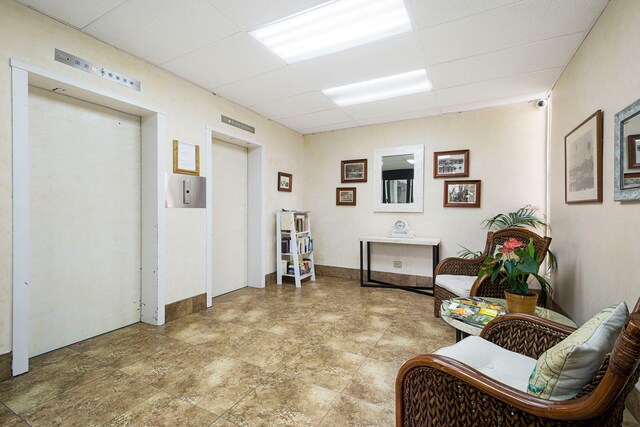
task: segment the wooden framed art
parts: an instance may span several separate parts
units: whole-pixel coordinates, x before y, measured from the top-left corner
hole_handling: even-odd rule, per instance
[[[336,190],[336,205],[340,205],[355,206],[356,204],[356,194],[357,190],[356,187],[337,187]]]
[[[598,110],[565,136],[565,203],[570,204],[579,203],[602,202],[602,154],[603,146],[602,131],[603,115],[602,111]]]
[[[629,135],[627,139],[628,149],[628,158],[629,156],[628,165],[628,169],[640,169],[640,134],[633,135]]]
[[[173,172],[175,173],[199,176],[200,169],[199,164],[199,146],[190,144],[182,143],[177,140],[173,140]]]
[[[481,180],[466,180],[462,181],[444,181],[444,207],[455,207],[478,208],[480,207],[481,195]]]
[[[438,152],[434,152],[433,178],[460,177],[469,177],[469,149],[463,150],[448,151]]]
[[[363,182],[367,182],[367,159],[358,159],[354,160],[343,160],[341,163],[341,182],[344,183]]]
[[[289,192],[293,191],[292,190],[292,174],[285,173],[281,172],[278,172],[278,191]]]

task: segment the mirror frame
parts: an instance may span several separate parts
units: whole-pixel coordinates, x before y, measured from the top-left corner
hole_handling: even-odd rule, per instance
[[[414,145],[408,146],[392,147],[380,149],[374,151],[373,174],[373,199],[375,212],[423,212],[424,172],[424,145]],[[413,203],[396,203],[388,204],[382,203],[382,157],[387,156],[407,155],[411,153],[414,157]]]
[[[640,200],[640,188],[624,188],[624,168],[622,162],[628,157],[628,153],[624,153],[623,128],[623,121],[635,115],[640,112],[640,98],[616,114],[614,118],[614,201],[623,201]]]

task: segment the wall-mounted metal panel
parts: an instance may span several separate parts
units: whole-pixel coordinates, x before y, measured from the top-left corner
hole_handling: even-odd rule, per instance
[[[165,206],[168,208],[206,208],[206,178],[202,177],[179,174],[165,173]]]
[[[55,60],[58,62],[63,63],[91,74],[96,75],[139,91],[141,90],[141,83],[137,80],[123,75],[86,60],[65,52],[55,48]]]

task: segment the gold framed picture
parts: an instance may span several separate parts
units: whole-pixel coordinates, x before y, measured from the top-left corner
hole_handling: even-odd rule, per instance
[[[200,169],[199,154],[199,146],[190,144],[182,143],[177,140],[173,140],[173,172],[175,173],[199,176]]]

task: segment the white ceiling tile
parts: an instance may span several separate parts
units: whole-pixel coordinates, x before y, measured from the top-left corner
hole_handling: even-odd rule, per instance
[[[238,33],[227,38],[168,62],[161,66],[166,69],[184,78],[209,89],[244,79],[282,67],[286,64],[245,33]]]
[[[316,91],[281,99],[268,103],[252,106],[251,109],[267,117],[275,120],[299,115],[303,114],[307,114],[330,109],[335,108],[335,104],[324,95]]]
[[[535,94],[542,92],[548,92],[560,75],[564,68],[556,68],[552,69],[521,75],[449,88],[435,91],[440,107],[455,105],[505,98],[510,98]]]
[[[266,1],[246,0],[210,0],[208,1],[244,30],[248,30],[289,16],[300,12],[328,1],[329,0],[270,0]]]
[[[402,113],[394,114],[389,114],[379,117],[358,120],[358,124],[362,126],[369,125],[414,119],[423,117],[434,116],[442,113],[441,112],[440,108],[429,108],[431,109],[420,110]]]
[[[355,122],[351,121],[347,122],[329,125],[320,126],[309,128],[298,130],[304,135],[323,132],[352,128],[360,126]]]
[[[485,54],[440,64],[429,67],[429,75],[434,88],[439,89],[527,73],[558,67],[564,67],[578,48],[584,36],[583,32],[519,46]]]
[[[338,108],[333,108],[333,109],[302,115],[282,119],[278,121],[286,126],[295,130],[305,129],[334,124],[352,122],[353,120],[344,112]]]
[[[408,2],[409,10],[414,22],[415,29],[420,29],[452,21],[507,5],[522,0],[427,0],[404,0]]]
[[[66,0],[62,1],[40,0],[17,0],[21,3],[41,12],[78,28],[82,28],[126,1],[127,0]]]
[[[376,101],[360,104],[343,107],[343,109],[349,116],[358,121],[365,119],[373,118],[393,114],[398,114],[430,109],[437,107],[437,101],[434,92],[424,92],[420,93],[392,98]]]
[[[214,88],[214,92],[242,105],[251,106],[268,102],[311,91],[310,85],[288,67],[284,67],[279,69],[226,85]]]
[[[160,2],[153,0],[131,0],[116,10],[102,17],[86,27],[84,31],[110,44],[147,60],[155,64],[160,64],[197,49],[239,31],[239,28],[205,0],[164,0]]]
[[[448,23],[420,30],[420,34],[425,50],[426,59],[430,65],[481,54],[523,44],[588,30],[606,4],[607,0],[526,0]]]
[[[424,56],[419,41],[414,33],[409,33],[328,55],[296,63],[290,66],[302,77],[308,79],[315,89],[323,89],[391,75],[418,69],[425,68]]]

